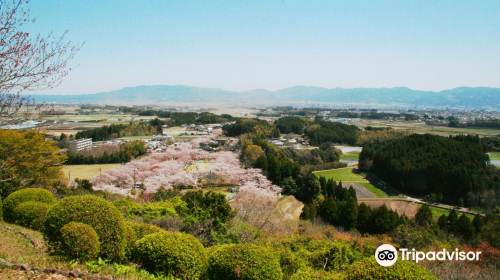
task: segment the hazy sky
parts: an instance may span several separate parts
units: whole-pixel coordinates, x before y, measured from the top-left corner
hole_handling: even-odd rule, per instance
[[[68,40],[87,43],[72,63],[80,65],[68,75],[57,89],[36,93],[59,94],[80,94],[114,90],[129,86],[163,84],[170,85],[180,84],[240,91],[261,88],[272,90],[299,85],[326,87],[388,87],[403,86],[424,90],[440,90],[463,86],[479,86],[500,87],[500,0],[462,1],[457,0],[445,1],[354,1],[294,1],[284,0],[244,1],[135,0],[31,0],[29,6],[36,23],[27,27],[30,32],[61,34],[68,29]]]

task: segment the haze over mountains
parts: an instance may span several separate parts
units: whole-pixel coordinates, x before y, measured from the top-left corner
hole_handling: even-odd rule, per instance
[[[339,104],[380,105],[390,106],[394,105],[413,106],[439,107],[496,108],[500,105],[500,88],[476,87],[461,87],[437,92],[414,90],[405,87],[385,88],[334,88],[330,89],[318,87],[298,86],[272,91],[261,89],[242,92],[229,91],[221,89],[196,87],[180,85],[156,85],[152,86],[143,86],[129,87],[114,91],[80,95],[33,95],[38,102],[73,102],[96,103],[109,103],[164,104],[171,102],[180,103],[223,103],[237,105],[269,105],[292,104],[324,103]]]

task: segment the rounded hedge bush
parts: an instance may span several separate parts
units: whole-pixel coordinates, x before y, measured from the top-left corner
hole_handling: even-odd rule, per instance
[[[126,253],[127,258],[131,259],[135,259],[135,242],[140,239],[141,239],[147,235],[164,231],[163,229],[151,224],[143,223],[139,222],[125,221],[126,233],[126,237],[127,242]]]
[[[48,205],[54,205],[57,201],[53,194],[49,191],[45,189],[41,188],[26,188],[14,192],[5,198],[4,203],[3,201],[4,217],[5,221],[10,222],[15,222],[13,219],[13,212],[15,207],[24,202],[32,201],[44,203]]]
[[[100,245],[99,238],[97,234],[92,227],[86,224],[77,222],[70,222],[61,228],[60,233],[61,231],[62,242],[64,250],[68,256],[82,261],[94,259],[99,255],[100,249]]]
[[[43,226],[47,213],[50,207],[50,205],[41,202],[31,201],[27,201],[29,202],[24,202],[16,206],[13,211],[13,220],[16,224],[36,230],[41,230]]]
[[[209,249],[210,253],[207,272],[210,279],[270,279],[283,279],[283,273],[280,266],[279,257],[268,248],[249,244],[232,244],[219,246]]]
[[[61,237],[60,229],[67,224],[71,222],[80,222],[91,226],[95,231],[99,237],[100,243],[100,256],[107,259],[120,260],[124,257],[126,241],[125,238],[125,224],[122,215],[111,203],[101,198],[90,195],[74,196],[67,197],[61,200],[48,211],[44,225],[44,233],[52,249],[59,253],[65,253],[60,251],[62,245],[60,241]]]
[[[151,272],[162,273],[168,276],[184,279],[199,279],[204,272],[206,267],[206,254],[202,244],[193,236],[184,233],[164,231],[148,235],[137,241],[135,245],[137,249],[137,258],[144,268]]]
[[[402,280],[409,279],[437,279],[423,268],[412,262],[399,260],[394,265],[387,267],[383,267],[376,262],[375,257],[371,257],[360,261],[355,262],[350,266],[348,267],[345,278],[354,280],[359,279],[398,279]]]

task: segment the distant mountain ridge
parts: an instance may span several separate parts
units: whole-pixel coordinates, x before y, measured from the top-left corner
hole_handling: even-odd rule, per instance
[[[442,106],[476,108],[496,108],[500,106],[500,88],[478,87],[461,87],[437,92],[414,90],[406,87],[384,88],[326,88],[306,86],[298,86],[272,91],[261,89],[239,92],[230,91],[214,88],[206,88],[178,85],[155,85],[151,86],[143,86],[129,87],[114,91],[80,95],[32,95],[40,102],[73,102],[96,103],[130,102],[140,104],[157,104],[173,102],[184,103],[202,103],[217,102],[230,104],[251,105],[272,105],[302,103],[325,103],[338,104],[381,105],[428,106],[444,107]]]

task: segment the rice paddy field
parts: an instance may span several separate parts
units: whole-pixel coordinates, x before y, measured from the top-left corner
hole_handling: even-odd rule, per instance
[[[104,172],[111,169],[116,168],[122,164],[96,164],[94,165],[67,165],[63,167],[62,171],[67,178],[74,179],[78,178],[81,179],[90,179],[100,174],[100,172]]]

